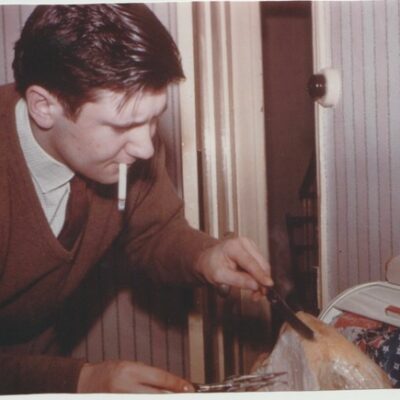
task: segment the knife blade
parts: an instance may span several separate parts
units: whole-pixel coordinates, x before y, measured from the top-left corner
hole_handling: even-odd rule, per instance
[[[314,331],[298,318],[294,312],[287,304],[284,300],[273,287],[268,287],[266,297],[270,302],[272,306],[284,319],[292,328],[302,336],[309,340],[314,340]]]

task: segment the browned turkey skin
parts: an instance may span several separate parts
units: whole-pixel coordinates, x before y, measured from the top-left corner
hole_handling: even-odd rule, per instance
[[[326,324],[309,314],[298,311],[297,316],[309,326],[315,332],[315,339],[311,341],[303,338],[286,323],[282,328],[278,340],[272,352],[254,372],[259,373],[284,371],[288,374],[271,386],[261,390],[318,390],[341,389],[369,389],[388,388],[392,387],[388,378],[384,371],[367,356],[332,327]]]

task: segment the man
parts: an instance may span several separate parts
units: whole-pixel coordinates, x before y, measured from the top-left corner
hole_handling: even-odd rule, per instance
[[[269,266],[251,241],[241,238],[219,241],[189,227],[183,216],[183,207],[172,186],[165,170],[163,146],[156,134],[157,120],[166,108],[166,90],[169,85],[180,81],[184,77],[178,51],[167,31],[147,7],[139,4],[109,5],[38,6],[28,20],[15,47],[14,72],[15,84],[0,88],[0,358],[1,366],[0,393],[79,392],[180,392],[193,390],[190,383],[165,371],[135,362],[113,361],[91,364],[81,360],[59,357],[56,329],[57,318],[67,300],[80,284],[90,269],[117,240],[123,245],[132,266],[144,268],[152,278],[168,283],[227,285],[252,290],[255,300],[265,293],[265,287],[272,284]],[[127,203],[122,213],[117,206],[117,184],[120,163],[129,166]]]

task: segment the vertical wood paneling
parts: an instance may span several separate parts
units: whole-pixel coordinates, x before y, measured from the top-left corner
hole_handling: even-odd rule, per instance
[[[0,84],[12,82],[13,78],[11,65],[13,57],[13,50],[14,44],[17,39],[18,38],[22,23],[21,14],[21,6],[11,5],[0,6],[1,10],[0,17],[0,32],[1,36],[0,41]]]
[[[22,5],[24,6],[20,6],[20,12],[21,20],[21,24],[23,24],[32,12],[35,7],[35,5]]]
[[[200,166],[198,162],[197,149],[198,130],[196,123],[196,89],[195,68],[193,24],[193,17],[194,9],[191,3],[181,3],[177,9],[177,43],[179,48],[184,55],[182,62],[186,77],[186,80],[179,85],[179,106],[181,110],[180,117],[182,156],[183,181],[182,183],[185,202],[185,215],[191,225],[196,228],[200,227],[200,212],[199,195],[200,189],[198,184]],[[197,382],[204,382],[205,374],[204,344],[203,303],[203,290],[199,289],[194,291],[193,300],[193,305],[188,318],[188,333],[183,344],[184,353],[189,355],[188,362],[183,366],[188,370],[190,379]]]
[[[84,285],[79,298],[78,304],[72,311],[71,318],[75,325],[75,331],[64,334],[73,345],[73,357],[87,358],[91,362],[98,362],[107,359],[123,359],[140,361],[170,370],[182,376],[188,376],[187,331],[187,312],[184,299],[186,295],[184,291],[158,288],[143,280],[137,281],[120,268],[125,261],[118,257],[117,262],[108,259],[98,265]],[[21,27],[34,8],[34,5],[15,6],[3,4],[0,8],[0,84],[12,82],[13,78],[11,69],[14,42],[18,38]],[[182,193],[181,150],[181,139],[179,121],[179,90],[175,87],[168,91],[168,109],[160,121],[159,132],[165,138],[168,155],[167,168],[180,194]],[[176,39],[176,4],[169,3],[149,5]],[[175,305],[174,313],[167,305],[171,303]],[[81,335],[87,328],[87,334]]]
[[[320,182],[326,182],[326,197],[323,201],[326,206],[323,212],[321,210],[321,220],[325,215],[325,236],[322,236],[326,239],[325,256],[321,266],[326,266],[326,270],[322,272],[324,280],[321,288],[322,292],[326,289],[327,293],[321,293],[321,296],[324,301],[333,293],[339,293],[339,283],[337,278],[339,267],[339,261],[338,254],[340,254],[339,240],[340,236],[340,231],[336,219],[338,207],[338,194],[336,190],[332,190],[331,187],[336,188],[338,179],[335,166],[336,160],[336,148],[335,144],[336,140],[335,135],[328,135],[324,138],[318,141],[326,146],[320,147],[320,162],[325,164],[321,169],[325,174],[323,178],[321,177]],[[335,126],[335,114],[329,110],[325,115],[320,127],[323,132],[328,132]],[[336,277],[333,280],[332,276]]]
[[[177,86],[169,87],[168,94],[168,112],[164,113],[160,120],[159,129],[164,138],[167,148],[169,158],[167,160],[167,169],[172,179],[175,183],[179,194],[182,196],[183,192],[181,178],[182,174],[181,145],[181,135],[179,123],[179,91]],[[177,13],[175,4],[169,4],[155,3],[147,5],[150,7],[160,20],[168,29],[175,41],[177,38]]]
[[[380,266],[386,254],[387,258],[391,251],[390,240],[391,231],[390,227],[393,216],[391,215],[390,172],[390,148],[389,125],[388,102],[388,55],[386,29],[386,2],[380,3],[374,1],[374,13],[375,59],[374,64],[376,71],[375,76],[377,104],[376,108],[377,118],[377,123],[378,167],[379,184],[378,188],[379,214],[379,238],[381,259]],[[382,278],[382,268],[377,267],[373,269],[371,280],[377,280]]]
[[[353,117],[354,113],[353,94],[352,85],[353,81],[352,66],[352,51],[349,45],[352,38],[351,33],[351,14],[350,3],[346,2],[341,8],[341,30],[342,30],[340,59],[342,63],[343,72],[342,77],[342,88],[348,88],[351,90],[342,90],[343,95],[342,104],[343,134],[344,156],[344,173],[345,177],[344,186],[345,197],[343,206],[346,210],[344,215],[346,223],[346,260],[342,268],[347,272],[342,278],[348,282],[356,282],[355,272],[357,271],[357,261],[358,257],[357,250],[357,186],[355,162],[356,157],[354,157],[355,149],[355,139]]]
[[[368,265],[369,271],[368,279],[370,280],[374,269],[380,264],[381,256],[380,252],[379,215],[379,197],[378,154],[377,121],[376,110],[377,106],[376,89],[375,62],[375,40],[373,28],[375,24],[375,20],[373,12],[373,2],[366,2],[363,6],[363,66],[365,74],[364,85],[365,89],[364,96],[366,141],[367,149],[367,169],[368,213],[365,217],[368,223],[369,231],[368,249],[369,259]]]
[[[0,41],[0,84],[2,84],[6,82],[6,60],[5,45],[6,41],[5,26],[4,20],[5,18],[4,11],[4,7],[0,7],[0,36],[1,34]]]
[[[320,149],[321,157],[327,169],[327,218],[330,223],[335,222],[332,232],[337,238],[324,244],[328,247],[327,255],[328,280],[335,282],[328,286],[330,298],[348,287],[364,282],[384,279],[384,263],[400,251],[400,230],[399,226],[400,208],[400,112],[400,13],[398,0],[366,2],[330,2],[321,6],[328,10],[330,21],[330,40],[326,44],[331,50],[331,67],[339,69],[342,79],[342,95],[339,103],[334,109],[322,110],[324,121],[322,133],[326,146]]]
[[[333,124],[336,134],[333,136],[335,140],[335,156],[334,160],[336,189],[333,195],[336,197],[336,210],[337,216],[336,220],[337,228],[337,258],[334,263],[336,271],[337,277],[336,281],[339,289],[345,285],[347,273],[346,269],[348,244],[347,229],[347,213],[341,211],[346,209],[346,183],[347,177],[346,173],[345,150],[345,145],[343,133],[344,129],[344,105],[339,104],[341,112],[334,114]],[[333,32],[342,30],[342,22],[341,9],[338,2],[332,5],[332,28]],[[332,64],[336,65],[342,62],[342,41],[338,39],[336,47],[332,48]],[[342,184],[337,184],[342,181]]]
[[[391,209],[392,215],[398,217],[391,220],[391,254],[400,254],[400,226],[399,222],[400,210],[400,159],[399,155],[400,143],[400,136],[399,132],[400,122],[400,31],[400,7],[398,1],[391,1],[387,3],[387,21],[386,25],[387,29],[388,53],[388,70],[389,92],[389,120],[390,140],[391,144],[390,151],[390,158],[391,202]]]
[[[362,62],[363,58],[363,49],[362,34],[363,30],[362,17],[362,2],[352,2],[350,12],[351,34],[351,38],[354,44],[351,50],[351,72],[352,76],[351,95],[351,99],[353,106],[353,114],[351,120],[351,131],[354,138],[354,159],[356,171],[355,181],[356,193],[356,226],[356,231],[353,236],[357,241],[356,245],[357,249],[356,252],[357,256],[348,264],[349,271],[353,271],[353,277],[352,282],[368,280],[368,269],[364,267],[368,264],[368,225],[365,219],[368,211],[367,190],[367,173],[366,171],[367,165],[364,114],[365,116],[364,101],[364,89],[363,85],[364,73]]]
[[[6,82],[12,82],[13,76],[11,65],[13,57],[13,49],[15,41],[18,39],[22,23],[21,18],[21,12],[20,10],[21,6],[16,6],[11,5],[7,6],[4,6],[4,17],[3,21],[4,25],[4,30],[6,33],[7,38],[5,42],[4,49],[5,60],[6,64],[5,69],[5,74]]]

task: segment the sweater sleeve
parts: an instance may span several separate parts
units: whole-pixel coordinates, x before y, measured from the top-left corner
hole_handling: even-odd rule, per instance
[[[0,374],[0,394],[20,394],[55,393],[76,393],[78,380],[80,371],[85,361],[76,359],[68,358],[44,356],[33,356],[0,354],[1,373]]]
[[[183,201],[178,195],[168,175],[165,165],[165,152],[163,146],[158,146],[151,182],[146,184],[140,191],[132,196],[136,198],[136,205],[128,204],[131,209],[127,223],[127,231],[124,236],[126,251],[132,265],[143,270],[154,280],[168,284],[177,284],[194,285],[204,283],[203,278],[195,271],[193,267],[201,252],[205,249],[218,243],[218,240],[202,232],[191,227],[185,219]]]

